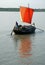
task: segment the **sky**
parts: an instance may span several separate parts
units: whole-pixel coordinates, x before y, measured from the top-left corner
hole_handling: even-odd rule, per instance
[[[28,3],[30,7],[35,8],[45,8],[45,0],[0,0],[0,7],[8,7],[6,8],[11,7],[15,7],[13,8],[17,7],[17,8],[21,6],[25,6],[28,7]]]

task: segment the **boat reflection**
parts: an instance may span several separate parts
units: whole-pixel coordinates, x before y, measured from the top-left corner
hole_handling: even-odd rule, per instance
[[[27,35],[21,36],[20,42],[21,41],[19,49],[20,56],[23,57],[27,57],[33,55],[31,54],[32,46],[30,36]]]
[[[14,37],[13,35],[14,48],[16,49],[14,49],[17,62],[21,64],[22,65],[30,65],[32,62],[32,43],[31,36],[29,35],[15,35]]]

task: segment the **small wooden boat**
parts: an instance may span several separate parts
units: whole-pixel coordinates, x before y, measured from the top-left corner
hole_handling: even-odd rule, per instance
[[[20,11],[22,22],[25,22],[31,24],[32,22],[32,18],[34,10],[35,9],[30,8],[28,7],[30,6],[26,7],[21,6],[20,9]],[[19,25],[17,29],[16,25],[13,30],[14,33],[17,34],[31,34],[35,32],[36,27],[32,25],[26,26],[27,25],[23,26],[20,26],[19,28]]]
[[[29,26],[23,26],[17,29],[16,26],[13,30],[13,32],[16,34],[30,34],[35,33],[35,30],[37,28],[31,25]]]

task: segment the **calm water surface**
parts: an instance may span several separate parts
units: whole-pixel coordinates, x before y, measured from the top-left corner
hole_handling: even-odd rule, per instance
[[[10,34],[12,29],[14,25],[16,20],[19,22],[20,21],[19,18],[19,13],[11,12],[0,12],[0,18],[1,16],[0,22],[1,20],[0,25],[0,65],[45,65],[45,23],[44,20],[45,22],[44,16],[45,18],[45,13],[44,12],[40,13],[38,12],[37,14],[37,12],[33,14],[36,16],[33,17],[33,21],[37,21],[35,22],[37,27],[43,29],[44,29],[44,32],[40,30],[36,30],[36,33],[31,35],[14,35],[13,33],[12,37]]]

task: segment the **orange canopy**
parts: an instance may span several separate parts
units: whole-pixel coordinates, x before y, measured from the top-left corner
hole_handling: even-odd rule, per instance
[[[30,23],[31,25],[32,19],[32,18],[34,10],[32,8],[22,7],[21,5],[20,9],[21,17],[23,22]]]

